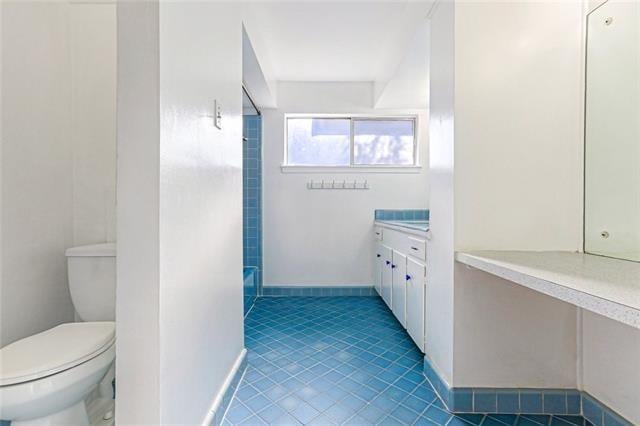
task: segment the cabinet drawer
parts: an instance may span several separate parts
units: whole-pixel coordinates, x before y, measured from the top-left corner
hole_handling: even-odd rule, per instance
[[[407,253],[412,256],[418,259],[422,260],[426,260],[426,240],[414,237],[407,237]]]
[[[374,236],[375,240],[379,241],[383,241],[383,229],[379,227],[374,227]]]

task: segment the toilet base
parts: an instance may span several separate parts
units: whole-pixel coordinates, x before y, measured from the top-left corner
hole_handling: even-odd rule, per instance
[[[86,408],[91,426],[115,426],[115,404],[113,399],[101,398],[97,398],[90,402],[86,402]]]
[[[98,392],[99,396],[103,398],[114,399],[115,397],[114,385],[113,383],[115,379],[115,361],[110,368],[105,376],[100,383],[98,387]]]
[[[43,417],[23,421],[15,420],[11,422],[11,426],[71,426],[89,426],[89,421],[84,400],[62,411]]]

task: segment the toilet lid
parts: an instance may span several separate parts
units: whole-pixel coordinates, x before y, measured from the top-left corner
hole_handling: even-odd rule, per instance
[[[83,322],[63,324],[38,334],[23,339],[10,344],[0,350],[0,386],[15,384],[34,380],[54,374],[76,366],[95,357],[103,352],[111,346],[115,340],[115,322]]]

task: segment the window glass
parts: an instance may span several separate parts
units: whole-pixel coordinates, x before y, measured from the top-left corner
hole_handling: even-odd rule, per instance
[[[354,119],[354,164],[359,165],[414,165],[414,120],[362,120]]]
[[[333,166],[350,166],[350,119],[335,118],[288,118],[287,124],[288,165]]]

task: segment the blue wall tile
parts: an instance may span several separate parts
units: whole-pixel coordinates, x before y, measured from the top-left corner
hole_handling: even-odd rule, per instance
[[[566,392],[562,391],[544,391],[543,394],[543,410],[545,414],[566,414],[567,410],[566,403]]]
[[[496,391],[492,390],[483,390],[479,389],[474,391],[474,411],[482,413],[495,413],[497,410],[497,396]]]
[[[619,416],[612,412],[608,410],[604,412],[604,426],[629,426],[631,425]]]
[[[567,415],[576,415],[581,413],[580,394],[578,391],[567,391]]]
[[[451,410],[459,412],[473,412],[473,393],[472,389],[455,388],[455,390],[449,398],[451,402]]]
[[[377,220],[429,220],[429,210],[404,209],[404,210],[376,209],[374,213],[374,218]]]
[[[500,390],[496,392],[497,396],[497,413],[520,413],[519,392],[516,390]]]
[[[247,115],[243,117],[243,136],[248,139],[243,142],[243,233],[244,237],[243,246],[243,258],[244,266],[254,268],[254,290],[248,290],[245,286],[245,292],[249,292],[248,297],[245,297],[246,303],[252,304],[256,296],[261,294],[263,278],[262,251],[262,186],[261,182],[262,168],[262,155],[261,116]]]
[[[486,419],[492,424],[506,423],[501,417],[516,414],[525,414],[550,420],[557,417],[570,416],[574,419],[582,415],[595,426],[633,426],[627,420],[588,394],[574,389],[520,389],[472,388],[449,388],[445,382],[441,379],[425,355],[423,365],[423,374],[436,392],[442,402],[453,413],[487,413],[493,419]],[[469,404],[469,395],[473,395],[473,406]]]
[[[542,392],[538,391],[520,390],[520,407],[522,413],[535,414],[539,414],[543,412]]]
[[[354,287],[350,286],[332,287],[318,287],[286,286],[270,286],[262,288],[262,295],[269,297],[324,297],[347,296],[361,296],[372,297],[377,295],[373,287]]]
[[[583,416],[595,426],[603,426],[603,411],[601,406],[596,400],[591,397],[587,395],[583,395],[582,402],[582,406]]]

